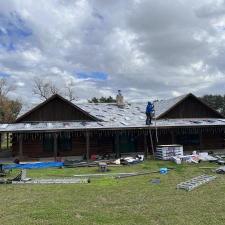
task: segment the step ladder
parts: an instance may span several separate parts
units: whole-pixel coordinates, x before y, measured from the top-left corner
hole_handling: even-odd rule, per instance
[[[181,183],[177,185],[177,189],[183,189],[187,191],[190,191],[196,188],[201,185],[209,182],[217,178],[216,176],[206,175],[201,175],[196,177],[195,177],[187,181]]]

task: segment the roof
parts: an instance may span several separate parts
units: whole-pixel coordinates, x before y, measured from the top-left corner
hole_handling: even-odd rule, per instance
[[[145,120],[140,120],[138,124],[137,121],[130,120],[125,123],[120,121],[100,122],[53,122],[29,123],[2,124],[0,126],[0,132],[45,132],[58,131],[91,130],[108,130],[115,129],[113,130],[130,129],[149,129],[149,126],[145,125]],[[155,129],[156,127],[160,129],[171,128],[176,128],[189,127],[193,128],[200,127],[225,127],[225,119],[216,119],[214,118],[210,119],[164,119],[156,120],[150,127],[150,129]]]
[[[136,115],[143,120],[143,116],[145,119],[145,115],[146,103],[142,102],[131,103],[127,103],[124,108],[119,108],[116,103],[78,103],[74,101],[71,102],[63,98],[59,95],[53,95],[52,97],[45,101],[34,104],[24,104],[17,118],[17,120],[45,104],[46,104],[52,99],[56,97],[59,97],[65,100],[71,104],[75,107],[77,107],[92,116],[99,119],[99,120],[108,121],[112,121],[118,118],[120,120],[122,116],[124,116],[124,122],[125,121],[130,119],[125,118],[126,117],[132,118],[133,120]],[[183,99],[188,95],[183,95],[178,97],[154,102],[155,112],[155,117],[157,118]]]
[[[7,126],[3,129],[16,130],[23,130],[27,131],[32,130],[46,130],[46,131],[63,129],[64,130],[72,130],[95,129],[111,129],[134,128],[147,127],[145,124],[146,115],[145,114],[146,107],[146,103],[135,103],[127,104],[122,108],[118,107],[116,103],[81,103],[71,102],[67,101],[75,107],[79,109],[97,120],[90,122],[82,122],[76,121],[66,122],[64,121],[54,122],[22,123]],[[155,117],[158,121],[153,121],[157,127],[180,126],[221,126],[225,126],[225,120],[216,118],[208,119],[165,119],[158,119],[163,115],[169,111],[189,96],[195,96],[191,94],[187,94],[174,98],[154,102],[155,110]],[[30,106],[23,108],[21,112],[20,117],[29,113],[38,107],[46,103],[46,101],[38,105],[34,108]],[[60,96],[56,95],[53,97],[59,97],[65,99]]]

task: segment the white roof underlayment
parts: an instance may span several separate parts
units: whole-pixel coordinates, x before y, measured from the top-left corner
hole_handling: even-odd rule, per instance
[[[100,122],[51,122],[29,123],[2,124],[0,126],[0,132],[27,131],[55,131],[59,131],[86,130],[97,129],[101,130],[110,129],[124,129],[135,128],[146,129],[150,126],[145,125],[145,121],[143,120],[137,122],[137,120],[132,120],[124,122],[120,121]],[[225,126],[225,119],[217,119],[214,118],[210,119],[165,119],[154,121],[150,127],[154,129],[156,127],[160,128],[191,127],[218,127]]]
[[[146,117],[145,112],[147,103],[128,103],[122,108],[118,107],[115,103],[80,103],[72,102],[72,103],[88,113],[93,116],[99,119],[100,121],[81,122],[77,121],[72,122],[61,122],[63,121],[55,122],[49,122],[27,123],[4,124],[0,125],[0,132],[21,131],[41,131],[64,130],[73,130],[96,129],[110,129],[143,128],[148,128],[145,123]],[[188,127],[211,126],[225,126],[225,119],[218,119],[214,118],[210,119],[203,119],[163,119],[153,120],[151,127],[157,127],[161,128],[165,127],[183,127],[188,126]],[[183,95],[178,97],[166,100],[154,102],[155,110],[155,116],[156,118],[163,114],[180,101],[188,95]],[[32,105],[25,105],[21,111],[19,117],[21,116],[36,106]]]
[[[111,121],[115,118],[120,119],[124,116],[124,122],[129,119],[127,118],[131,118],[135,119],[137,115],[142,119],[143,115],[145,119],[145,112],[147,104],[147,102],[145,103],[141,102],[131,103],[126,103],[124,107],[122,108],[118,107],[116,103],[78,103],[74,101],[72,101],[72,103],[87,112],[91,115],[101,120],[106,121]],[[154,102],[155,112],[155,116],[156,118],[167,111],[169,109],[177,103],[187,96],[188,95],[183,95],[178,97]],[[37,104],[24,104],[18,116],[18,118],[20,117],[41,103],[41,102]]]

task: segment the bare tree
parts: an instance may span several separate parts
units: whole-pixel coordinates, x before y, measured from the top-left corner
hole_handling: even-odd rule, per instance
[[[41,98],[46,100],[47,99],[52,95],[56,94],[60,94],[59,90],[55,85],[48,81],[41,80],[40,78],[36,78],[35,80],[34,78],[34,83],[33,92],[34,94],[39,96]]]
[[[8,94],[10,92],[15,90],[15,86],[11,85],[10,86],[5,78],[1,78],[0,81],[0,96],[5,96],[5,98]]]
[[[70,101],[77,100],[77,99],[74,94],[73,88],[73,84],[72,82],[68,83],[65,87],[61,87],[61,90],[66,90],[64,91],[60,91],[58,87],[51,82],[46,80],[45,81],[40,79],[41,78],[35,78],[34,81],[33,93],[39,96],[40,98],[45,100],[52,96],[52,95],[57,94],[65,96]]]
[[[66,85],[65,89],[65,93],[64,93],[66,97],[67,97],[69,101],[73,101],[79,99],[75,96],[73,88],[74,84],[73,85],[72,81]]]

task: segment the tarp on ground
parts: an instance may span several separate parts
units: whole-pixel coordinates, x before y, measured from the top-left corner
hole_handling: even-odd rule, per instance
[[[61,167],[65,164],[62,162],[39,162],[35,163],[31,163],[17,164],[13,164],[3,165],[3,169],[31,169],[46,168],[57,167]]]

